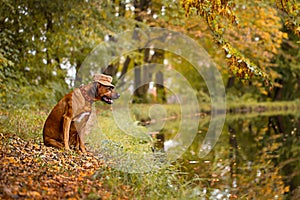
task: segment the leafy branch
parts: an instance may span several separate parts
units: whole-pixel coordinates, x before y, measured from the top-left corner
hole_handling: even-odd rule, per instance
[[[232,73],[236,76],[243,80],[247,80],[251,79],[255,77],[264,82],[266,87],[270,86],[270,84],[272,88],[272,83],[271,79],[265,70],[264,71],[265,67],[257,65],[251,61],[245,56],[237,49],[224,37],[224,33],[229,23],[239,28],[239,20],[237,16],[234,11],[236,5],[234,0],[182,0],[182,5],[187,15],[195,13],[203,18],[206,22],[213,36],[215,41],[224,51],[229,68]],[[294,1],[280,0],[282,6],[279,8],[289,14],[289,16],[293,16],[292,22],[288,21],[287,24],[292,24],[294,29],[296,30],[300,29],[295,27],[299,27],[299,23],[295,19],[299,12],[299,8]]]
[[[286,27],[294,32],[294,34],[300,37],[300,4],[298,3],[294,0],[276,0],[276,5],[279,10],[286,14],[285,21],[285,23]]]

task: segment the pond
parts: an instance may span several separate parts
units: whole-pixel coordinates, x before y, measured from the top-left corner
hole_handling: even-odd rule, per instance
[[[227,115],[223,131],[216,144],[208,155],[200,159],[198,153],[202,146],[202,142],[208,129],[209,115],[201,120],[207,122],[199,126],[199,131],[192,144],[180,159],[182,166],[182,172],[188,173],[192,179],[196,175],[200,178],[209,178],[209,181],[205,182],[208,186],[203,185],[199,180],[199,190],[203,193],[210,193],[209,196],[213,199],[223,199],[230,195],[240,198],[244,197],[250,199],[281,199],[281,196],[284,192],[290,198],[299,199],[300,185],[300,117],[288,113],[284,113],[273,115],[275,113],[251,113],[249,114],[237,114]],[[177,132],[170,127],[176,127],[177,122],[173,121],[166,125],[166,129],[163,130],[162,144],[169,145],[170,138],[174,137],[171,133]]]

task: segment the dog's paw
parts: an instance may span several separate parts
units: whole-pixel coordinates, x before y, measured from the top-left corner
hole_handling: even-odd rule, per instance
[[[70,147],[65,147],[64,150],[68,152],[71,151]]]
[[[88,152],[86,150],[82,150],[81,153],[85,155],[88,155]]]

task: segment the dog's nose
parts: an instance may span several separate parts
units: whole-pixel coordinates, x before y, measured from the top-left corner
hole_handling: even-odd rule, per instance
[[[117,99],[121,96],[120,95],[119,93],[115,93],[112,95],[112,99]]]

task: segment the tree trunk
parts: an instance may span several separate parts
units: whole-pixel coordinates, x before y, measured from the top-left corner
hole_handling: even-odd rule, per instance
[[[135,66],[134,69],[134,89],[133,99],[133,103],[146,103],[145,94],[143,94],[142,79],[142,71],[141,67],[139,67]]]
[[[151,80],[147,67],[138,67],[138,64],[135,63],[134,76],[135,80],[134,81],[134,89],[135,87],[133,103],[146,103],[148,102],[147,97],[147,92],[149,87],[149,83]],[[151,0],[136,0],[134,1],[135,13],[135,20],[142,22],[141,13],[147,11],[150,5],[151,1]],[[148,50],[141,50],[139,51],[142,55],[142,53],[147,54]],[[136,38],[138,36],[134,35],[133,34],[133,38]]]
[[[164,103],[166,102],[166,94],[164,86],[164,77],[162,72],[160,71],[156,73],[156,85],[157,99],[159,102]]]
[[[128,68],[130,64],[131,59],[129,58],[131,57],[127,56],[122,68],[122,69],[119,81],[119,86],[122,87],[125,83],[125,77],[128,70]]]

